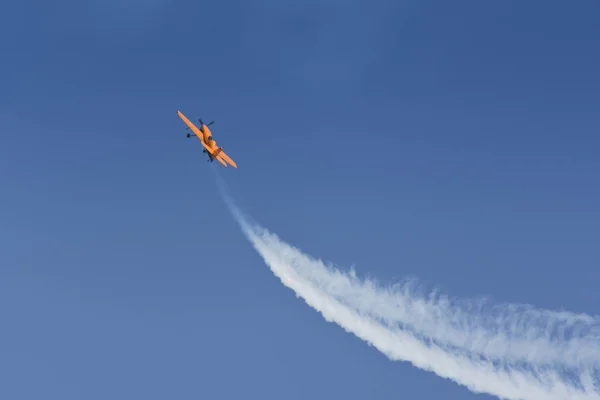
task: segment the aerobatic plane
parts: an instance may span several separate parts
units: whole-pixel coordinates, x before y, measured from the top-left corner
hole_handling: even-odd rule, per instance
[[[204,146],[203,153],[207,154],[209,158],[207,161],[213,162],[215,159],[226,167],[227,167],[227,163],[231,165],[235,168],[237,168],[236,163],[223,151],[222,147],[218,147],[215,140],[213,139],[212,134],[208,126],[214,123],[214,120],[208,124],[204,124],[201,119],[198,120],[200,124],[200,129],[196,126],[179,111],[178,112],[179,116],[186,124],[192,131],[200,140],[201,144]],[[186,137],[188,138],[192,137],[191,133],[187,133]]]

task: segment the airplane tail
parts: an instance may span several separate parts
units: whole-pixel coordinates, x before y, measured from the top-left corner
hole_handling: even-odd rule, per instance
[[[227,163],[219,156],[222,151],[223,151],[222,147],[219,147],[212,155],[214,158],[215,159],[219,161],[220,163],[226,167],[227,167]]]
[[[224,148],[220,147],[212,153],[212,156],[225,166],[227,166],[227,163],[231,164],[234,168],[238,168],[235,162],[228,156],[223,152],[223,149]]]

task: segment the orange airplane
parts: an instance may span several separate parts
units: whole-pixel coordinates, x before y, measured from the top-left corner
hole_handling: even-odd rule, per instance
[[[198,120],[200,124],[200,129],[196,126],[179,111],[178,110],[178,115],[195,134],[200,139],[201,143],[204,147],[203,152],[207,154],[210,160],[206,160],[212,162],[216,159],[227,168],[227,162],[235,168],[237,168],[236,163],[223,151],[222,147],[217,147],[216,141],[213,139],[212,134],[208,126],[214,123],[214,121],[209,123],[208,125],[204,124],[201,119]],[[190,138],[192,134],[188,133],[186,137]]]

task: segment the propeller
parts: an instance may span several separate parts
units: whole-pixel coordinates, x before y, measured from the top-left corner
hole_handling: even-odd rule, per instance
[[[206,124],[206,126],[210,126],[211,125],[216,122],[214,121],[209,122],[211,123]],[[198,119],[198,120],[201,125],[203,125],[204,124],[201,118]]]

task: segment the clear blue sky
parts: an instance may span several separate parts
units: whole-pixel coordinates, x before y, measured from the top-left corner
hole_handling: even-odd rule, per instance
[[[4,399],[227,399],[231,398],[456,399],[487,398],[403,363],[394,363],[350,334],[324,320],[275,278],[243,237],[220,198],[210,168],[198,142],[186,139],[178,108],[191,118],[216,119],[212,133],[240,168],[219,170],[242,208],[268,228],[306,252],[387,282],[413,275],[455,297],[491,295],[497,300],[590,313],[599,313],[600,217],[600,56],[599,3],[595,1],[339,1],[235,0],[220,2],[107,0],[28,1],[5,3],[0,10],[0,159],[2,192],[0,214],[0,397]]]

